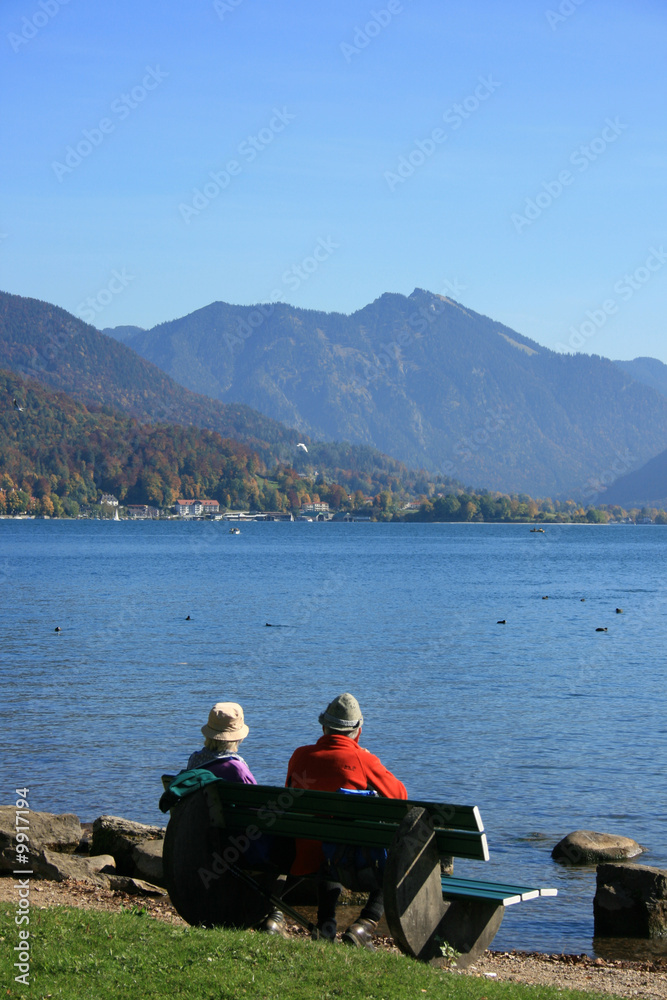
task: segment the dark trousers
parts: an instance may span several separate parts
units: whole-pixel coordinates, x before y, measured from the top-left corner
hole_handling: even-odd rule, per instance
[[[336,931],[336,907],[342,888],[341,883],[321,879],[318,883],[318,909],[317,924],[319,928],[333,936]],[[381,889],[376,889],[369,893],[368,901],[360,913],[359,918],[367,919],[377,923],[384,913],[383,893]]]

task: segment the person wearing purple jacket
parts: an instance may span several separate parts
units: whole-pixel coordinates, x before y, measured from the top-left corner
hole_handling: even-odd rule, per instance
[[[239,704],[230,702],[219,702],[214,705],[209,714],[208,723],[202,727],[201,731],[205,738],[203,748],[191,754],[188,760],[187,768],[205,768],[226,781],[258,784],[246,762],[238,752],[239,745],[249,733],[249,727],[245,724],[243,709]]]
[[[209,712],[208,723],[200,729],[204,737],[204,747],[190,755],[186,769],[205,768],[223,780],[256,785],[257,782],[244,758],[238,752],[239,744],[248,736],[249,728],[245,723],[243,709],[239,704],[231,702],[220,702],[215,704]],[[289,937],[284,915],[280,910],[273,909],[257,928],[266,933]],[[260,840],[252,843],[246,853],[245,861],[248,865],[257,862],[261,864],[272,851],[272,838],[263,836]],[[275,886],[275,877],[269,876],[259,881],[271,892]]]

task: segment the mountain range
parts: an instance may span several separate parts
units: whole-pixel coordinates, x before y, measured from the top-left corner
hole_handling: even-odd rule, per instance
[[[439,481],[556,498],[608,499],[612,480],[640,468],[667,447],[667,366],[651,358],[618,363],[596,356],[558,354],[448,298],[417,289],[408,297],[388,293],[351,316],[297,309],[282,303],[245,308],[219,302],[148,331],[128,326],[102,333],[52,304],[0,292],[0,367],[28,375],[83,402],[109,407],[145,422],[201,427],[250,446],[266,463],[287,462],[302,470],[353,471],[382,480],[394,476],[418,490],[420,466]]]
[[[223,438],[235,440],[252,448],[269,467],[278,462],[290,464],[300,473],[326,473],[328,481],[351,482],[354,489],[382,488],[391,479],[399,480],[412,494],[423,479],[418,470],[408,470],[404,464],[368,445],[351,445],[345,442],[318,442],[244,404],[225,403],[188,390],[127,346],[104,334],[60,308],[41,301],[0,292],[0,368],[28,377],[88,405],[102,406],[131,416],[139,422],[191,426],[216,432]],[[301,441],[308,451],[296,447]]]
[[[659,390],[656,372],[649,386],[644,369],[596,356],[558,354],[449,298],[417,289],[409,296],[388,293],[351,315],[299,309],[280,302],[248,307],[217,302],[150,330],[121,327],[122,342],[192,391],[229,403],[242,403],[313,438],[372,445],[412,467],[418,466],[476,485],[543,496],[585,496],[613,470],[622,472],[639,467],[667,446],[667,397]]]

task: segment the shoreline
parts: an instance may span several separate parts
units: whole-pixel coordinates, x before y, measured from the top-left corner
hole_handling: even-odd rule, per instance
[[[474,965],[464,971],[452,970],[443,974],[471,976],[496,981],[510,981],[539,986],[547,985],[561,989],[576,989],[594,994],[636,997],[642,1000],[663,1000],[667,995],[667,954],[652,961],[610,960],[583,955],[553,954],[520,951],[500,952],[490,950]],[[38,909],[61,906],[117,912],[139,906],[151,918],[167,922],[176,927],[187,927],[186,923],[176,912],[167,894],[154,897],[140,897],[121,891],[102,888],[85,882],[70,880],[58,882],[41,879],[31,885],[31,905]],[[0,907],[16,903],[14,878],[2,877],[0,881]],[[377,938],[377,950],[398,951],[389,937]],[[288,922],[294,941],[307,940],[307,931]]]

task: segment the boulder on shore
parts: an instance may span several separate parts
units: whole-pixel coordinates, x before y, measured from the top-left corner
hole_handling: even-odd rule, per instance
[[[19,824],[19,831],[27,834],[28,855],[31,861],[45,849],[70,854],[78,848],[82,833],[82,828],[78,817],[72,814],[54,814],[29,810],[27,817],[28,825]],[[16,855],[17,813],[16,806],[0,806],[0,870],[12,871],[17,867]]]
[[[164,840],[160,839],[148,839],[140,842],[132,849],[132,856],[136,874],[150,882],[159,885],[165,885],[162,856]]]
[[[657,939],[667,938],[667,870],[642,865],[604,864],[598,866],[596,892],[594,900],[594,935],[601,937],[623,937]]]
[[[114,857],[119,875],[131,876],[135,875],[135,864],[132,856],[134,848],[140,843],[150,840],[163,840],[165,832],[164,828],[140,823],[119,817],[104,815],[93,821],[92,844],[92,851],[96,854],[108,853]]]
[[[571,865],[591,865],[605,862],[626,860],[641,854],[646,849],[630,838],[624,836],[601,833],[587,830],[578,830],[569,834],[558,843],[553,849],[551,855],[554,860]]]
[[[103,887],[109,887],[108,873],[114,873],[115,869],[113,856],[107,855],[87,857],[56,852],[44,849],[33,862],[33,871],[35,876],[59,882],[69,879],[90,883]]]

